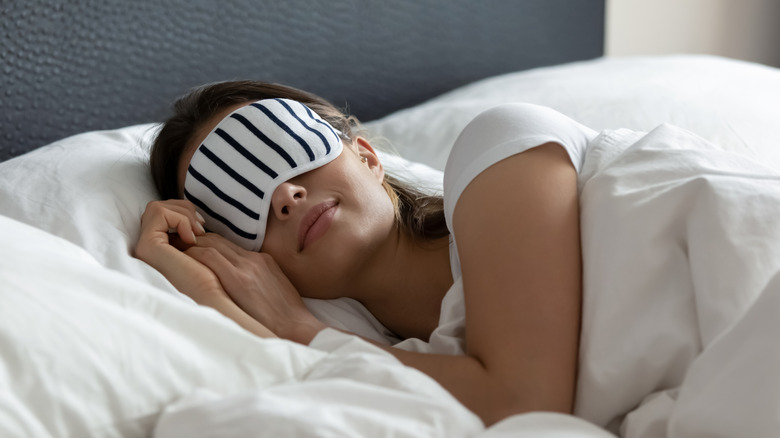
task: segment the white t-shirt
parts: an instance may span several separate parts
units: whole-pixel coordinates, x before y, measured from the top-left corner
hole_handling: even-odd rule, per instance
[[[531,104],[506,104],[491,109],[482,113],[466,126],[456,141],[450,154],[444,173],[444,206],[445,216],[450,232],[450,262],[454,282],[442,301],[439,324],[432,334],[428,343],[419,339],[408,339],[398,343],[396,347],[412,351],[443,354],[465,354],[465,310],[462,277],[455,233],[452,228],[454,210],[458,199],[469,183],[490,166],[504,159],[537,146],[552,142],[560,144],[567,152],[576,170],[580,172],[589,143],[597,136],[597,132],[578,123],[553,109]]]

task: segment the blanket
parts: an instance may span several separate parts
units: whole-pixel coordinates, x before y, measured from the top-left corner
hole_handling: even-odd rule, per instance
[[[603,132],[591,145],[579,178],[584,276],[584,294],[577,415],[627,437],[690,437],[779,436],[780,428],[780,317],[780,177],[776,171],[745,157],[724,151],[689,132],[665,124],[646,134],[623,130]]]

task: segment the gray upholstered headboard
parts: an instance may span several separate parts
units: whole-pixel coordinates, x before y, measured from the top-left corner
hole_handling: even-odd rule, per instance
[[[166,119],[172,101],[191,87],[208,82],[232,79],[257,79],[284,83],[318,93],[365,121],[423,101],[468,82],[501,73],[601,56],[603,50],[604,0],[318,0],[3,0],[0,4],[0,161],[63,137],[83,131],[113,128]]]

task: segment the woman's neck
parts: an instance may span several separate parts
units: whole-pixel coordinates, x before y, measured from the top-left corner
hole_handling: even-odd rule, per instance
[[[352,296],[359,301],[381,322],[389,329],[403,338],[414,337],[427,340],[438,324],[441,305],[441,301],[453,282],[450,265],[448,236],[427,242],[416,242],[409,236],[402,232],[390,239],[390,243],[381,249],[373,263],[369,264],[358,282],[359,287]]]

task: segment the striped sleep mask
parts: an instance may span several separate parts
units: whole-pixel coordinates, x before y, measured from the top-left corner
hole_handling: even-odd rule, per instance
[[[184,197],[194,203],[198,212],[206,219],[206,228],[221,235],[248,250],[259,251],[263,242],[273,192],[283,182],[328,163],[340,155],[342,148],[340,133],[301,102],[285,99],[264,99],[240,108],[223,119],[203,141],[191,159],[184,182]]]

